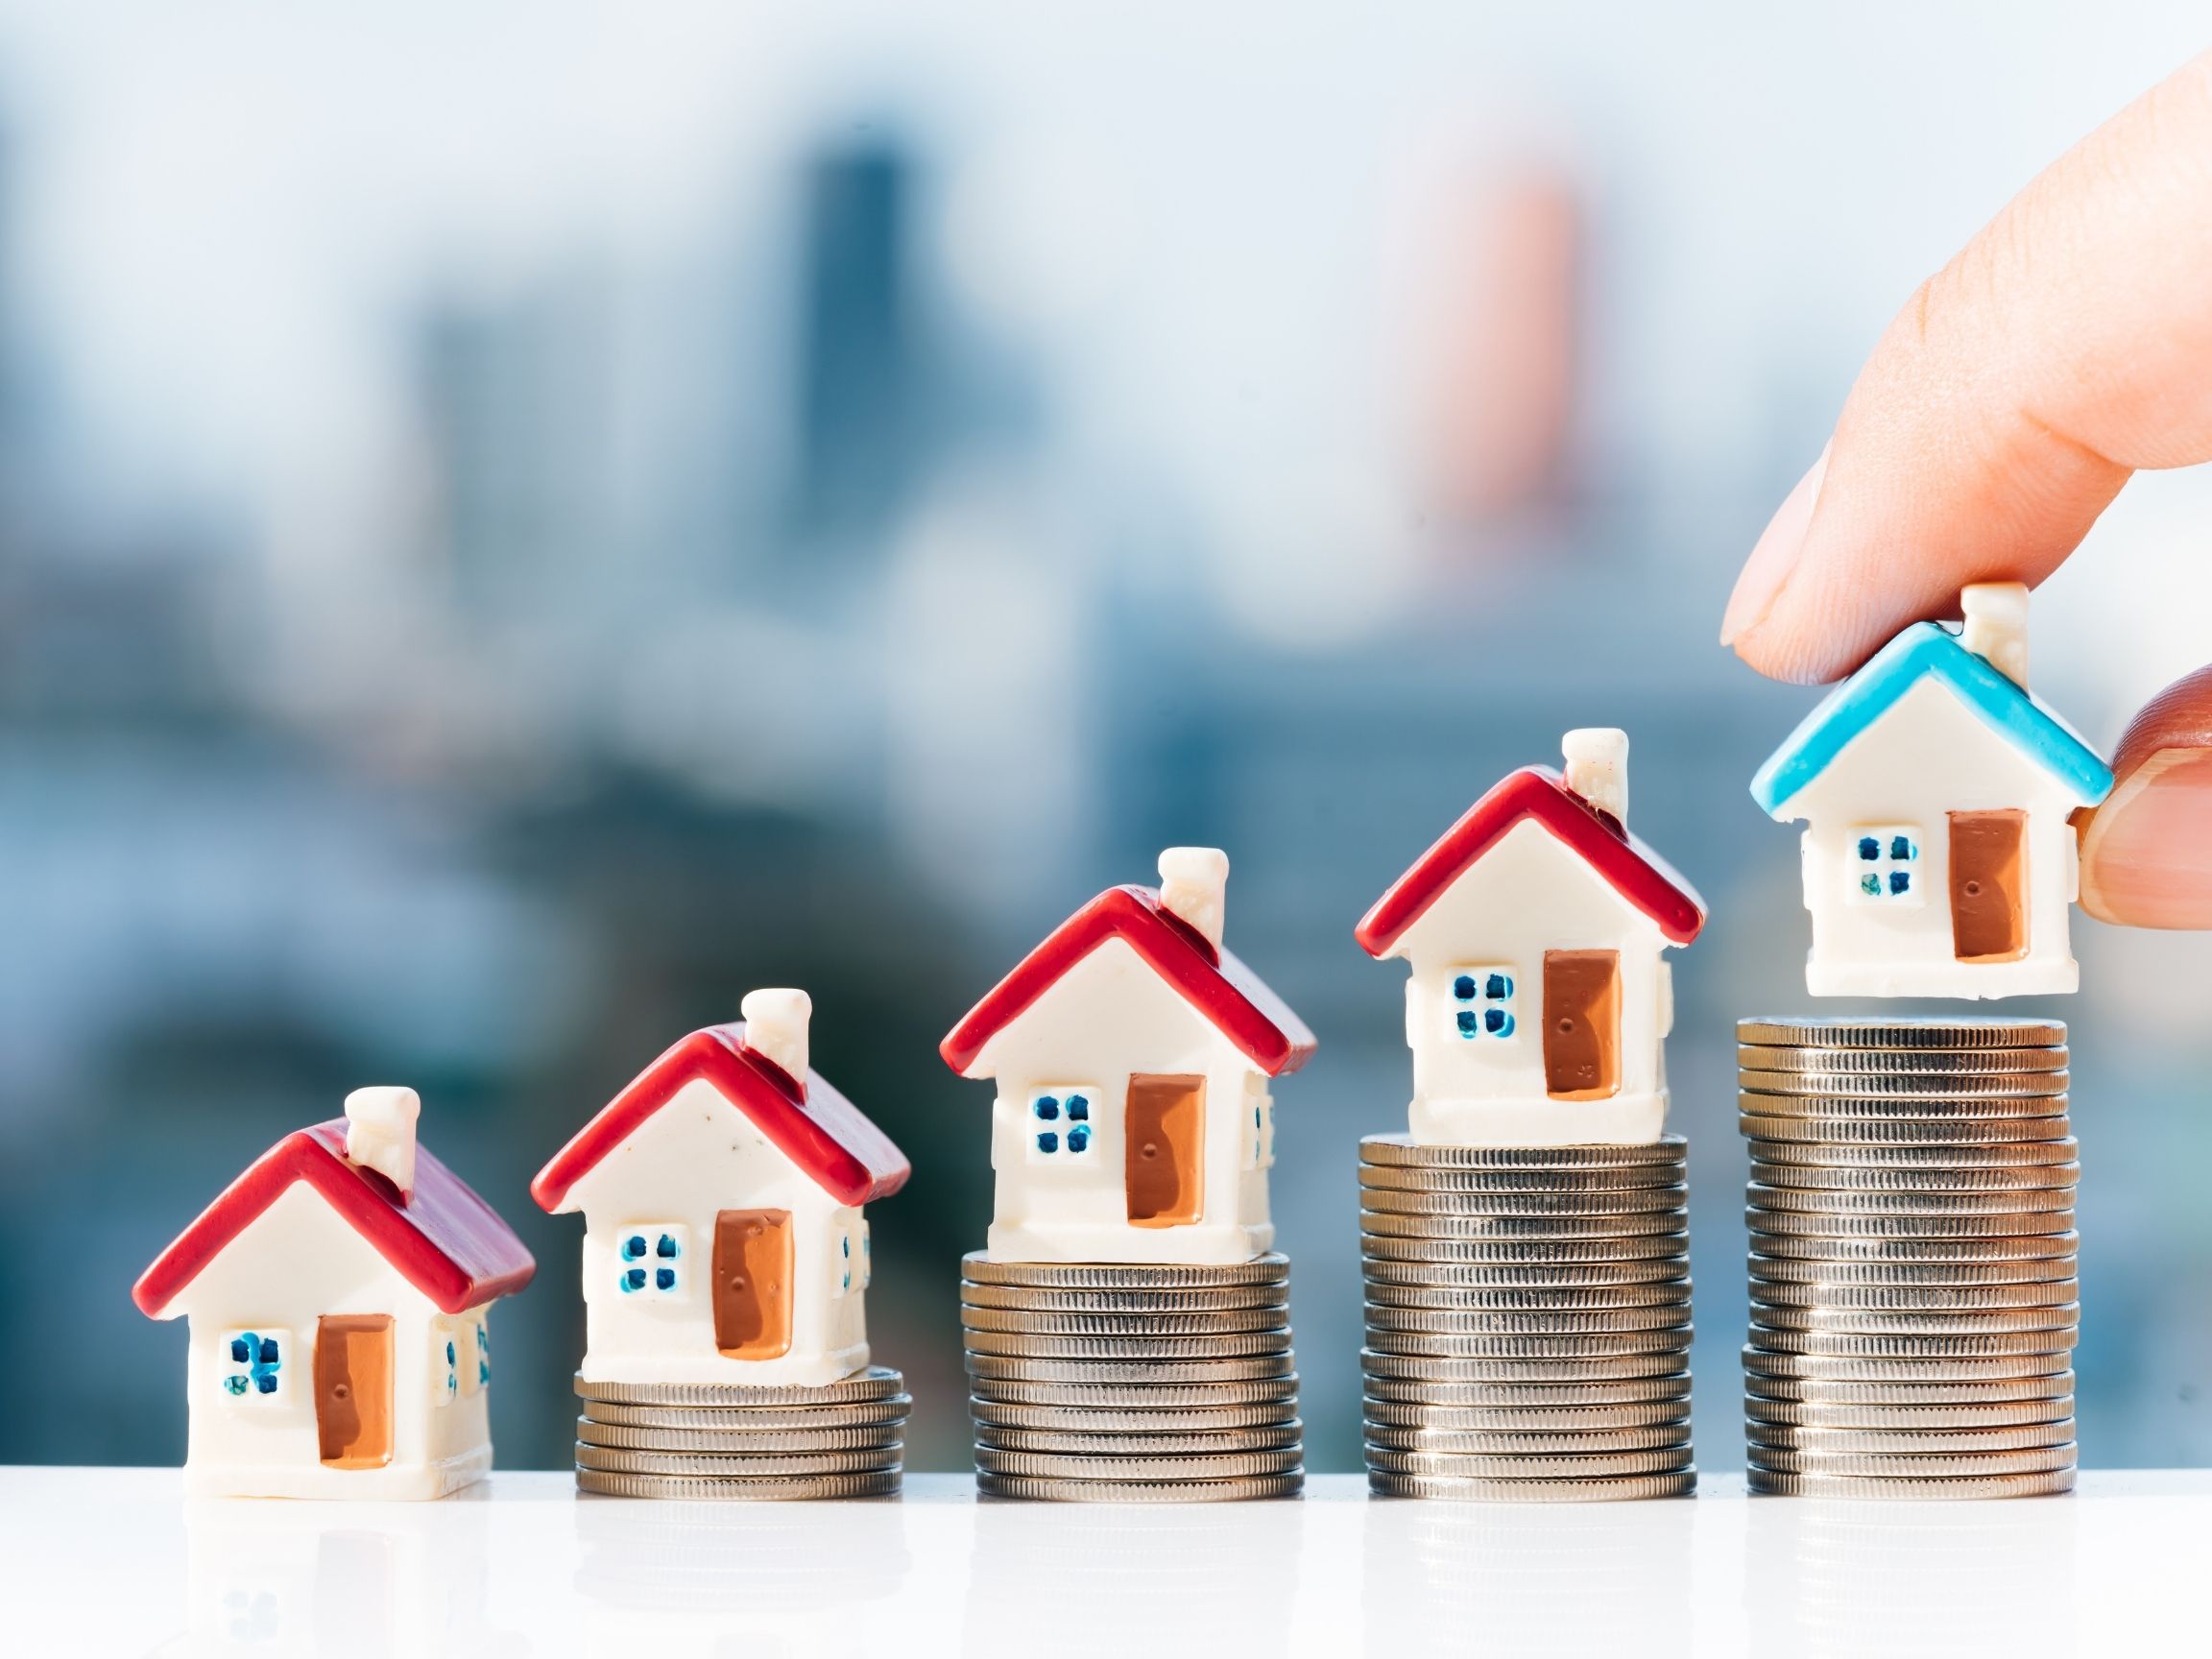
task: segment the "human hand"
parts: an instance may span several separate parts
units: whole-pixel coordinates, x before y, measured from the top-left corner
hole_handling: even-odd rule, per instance
[[[1829,445],[1774,515],[1745,565],[1727,606],[1720,640],[1764,674],[1806,684],[1842,677],[1910,621],[1956,613],[1960,587],[1977,581],[2041,581],[2066,559],[2133,471],[2212,461],[2212,53],[2151,91],[2038,178],[1917,293],[1888,328],[1850,393]],[[2081,905],[2103,921],[2155,927],[2212,927],[2212,666],[2166,689],[2132,721],[2112,761],[2117,784],[2082,832]]]

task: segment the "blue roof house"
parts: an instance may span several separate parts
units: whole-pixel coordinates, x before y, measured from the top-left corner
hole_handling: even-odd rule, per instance
[[[1802,876],[1814,933],[1806,979],[1813,995],[1983,998],[2073,992],[2080,980],[2068,935],[2069,911],[2078,892],[2078,849],[2071,814],[2102,802],[2114,783],[2108,765],[2026,688],[2026,588],[2019,584],[1983,584],[1963,590],[1964,632],[1924,622],[1907,628],[1815,709],[1754,776],[1750,793],[1773,818],[1803,821]]]

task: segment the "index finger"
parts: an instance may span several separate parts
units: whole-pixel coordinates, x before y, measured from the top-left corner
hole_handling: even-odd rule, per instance
[[[1906,623],[1955,614],[1960,587],[1986,580],[2039,581],[2066,559],[2133,470],[2212,460],[2212,53],[2149,92],[2038,178],[1918,292],[1888,328],[1848,397],[1829,447],[1762,536],[1731,599],[1721,639],[1762,673],[1806,683],[1847,674]]]

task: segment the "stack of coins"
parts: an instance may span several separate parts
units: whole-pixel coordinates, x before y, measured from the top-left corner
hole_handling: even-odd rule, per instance
[[[1287,1261],[1279,1253],[1230,1265],[1005,1263],[977,1254],[966,1257],[960,1295],[979,1489],[986,1496],[1074,1502],[1196,1502],[1287,1497],[1303,1489],[1302,1437],[1287,1307]]]
[[[730,1501],[871,1498],[898,1493],[902,1482],[903,1429],[912,1405],[899,1371],[878,1365],[824,1386],[748,1386],[704,1383],[628,1383],[589,1382],[578,1374],[573,1388],[584,1403],[575,1449],[578,1486],[583,1492],[628,1498]]]
[[[1750,1490],[1754,1492],[1879,1498],[1988,1498],[2070,1490],[2077,1465],[2071,1361],[2079,1319],[2074,1216],[2078,1142],[2069,1135],[2065,1026],[2049,1021],[1989,1020],[1764,1020],[1740,1022],[1740,1110],[1752,1159],[1749,1193],[1751,1331],[1744,1353]]]
[[[1363,1430],[1370,1488],[1376,1495],[1497,1501],[1565,1502],[1679,1496],[1695,1490],[1688,1355],[1692,1338],[1684,1140],[1672,1135],[1649,1144],[1524,1148],[1418,1145],[1403,1135],[1362,1140],[1359,1177],[1366,1331]]]

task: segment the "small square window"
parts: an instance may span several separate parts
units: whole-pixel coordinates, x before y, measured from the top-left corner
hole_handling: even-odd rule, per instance
[[[1096,1090],[1078,1086],[1039,1092],[1031,1094],[1028,1120],[1024,1128],[1031,1161],[1083,1158],[1092,1148],[1095,1135],[1092,1115]]]
[[[1475,967],[1455,971],[1449,984],[1452,1032],[1464,1041],[1512,1038],[1517,1028],[1516,1006],[1517,983],[1510,969]]]
[[[868,1222],[863,1219],[858,1224],[858,1287],[865,1290],[872,1282],[873,1254],[872,1249],[872,1238]]]
[[[474,1393],[488,1388],[492,1374],[491,1358],[487,1317],[480,1312],[473,1320],[473,1338],[474,1361],[472,1369],[465,1370],[464,1379],[473,1376],[473,1386],[464,1386],[464,1393]]]
[[[1918,905],[1922,900],[1919,862],[1921,852],[1917,831],[1910,827],[1872,827],[1854,832],[1848,892],[1852,902]]]
[[[688,1228],[674,1223],[642,1223],[624,1228],[616,1233],[617,1285],[622,1294],[670,1299],[684,1294],[687,1287]]]
[[[226,1397],[251,1402],[276,1403],[286,1396],[287,1362],[290,1357],[290,1333],[283,1329],[266,1327],[255,1330],[237,1329],[220,1334],[220,1384]]]
[[[462,1345],[467,1335],[465,1327],[455,1320],[441,1319],[431,1322],[431,1338],[434,1345],[435,1404],[442,1407],[455,1399],[460,1391]]]

